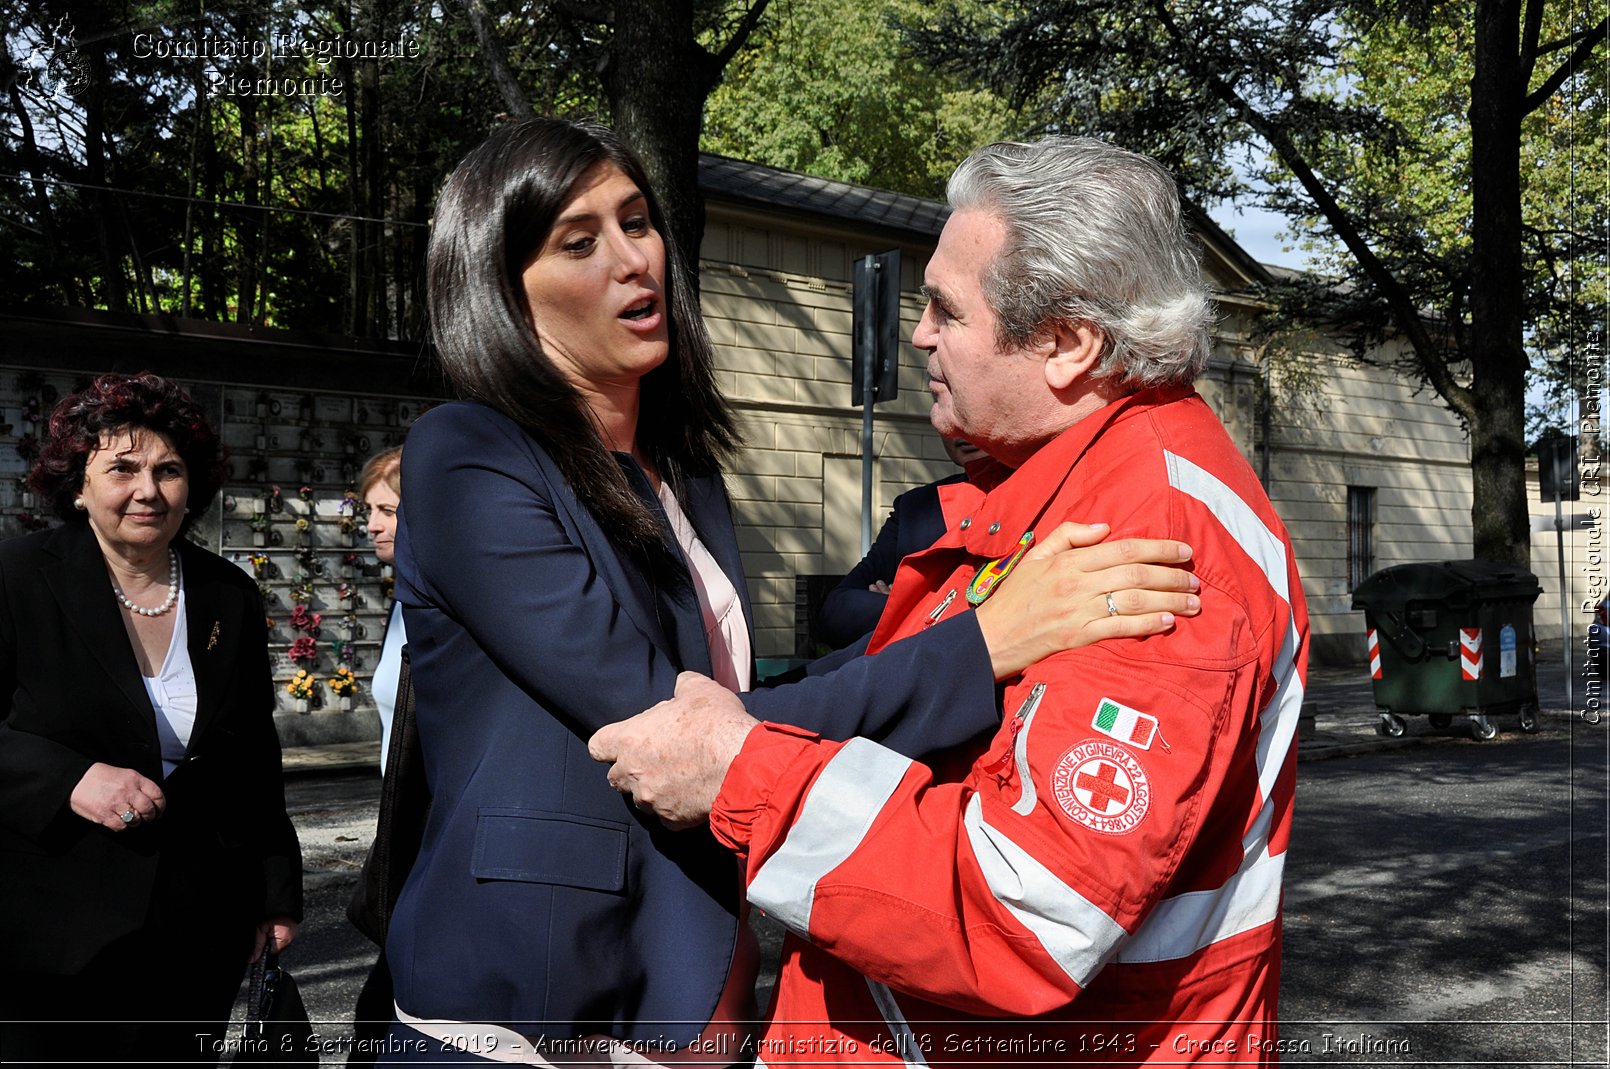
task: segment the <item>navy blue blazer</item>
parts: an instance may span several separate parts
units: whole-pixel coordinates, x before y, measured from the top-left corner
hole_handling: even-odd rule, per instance
[[[725,982],[736,944],[739,883],[736,861],[704,830],[672,833],[608,786],[605,767],[591,760],[585,743],[596,730],[671,696],[678,671],[711,671],[702,620],[691,584],[656,584],[612,545],[545,450],[514,422],[479,404],[459,401],[430,410],[410,431],[396,559],[416,694],[419,742],[433,799],[421,850],[392,917],[386,950],[400,1007],[415,1016],[496,1023],[530,1036],[568,1037],[601,1031],[629,1041],[686,1043],[703,1031]],[[754,698],[757,716],[810,726],[839,738],[863,733],[912,750],[955,744],[997,724],[988,655],[970,618],[959,626],[935,627],[926,638]],[[752,619],[728,504],[719,476],[688,479],[678,499],[701,539],[737,588]],[[645,478],[631,465],[644,499],[659,508]],[[972,712],[954,716],[940,707],[961,699]]]
[[[895,498],[889,515],[866,555],[824,599],[817,616],[820,635],[834,648],[846,647],[873,631],[888,601],[887,595],[875,593],[868,588],[878,579],[892,585],[899,564],[906,556],[928,549],[944,533],[945,523],[939,492],[941,486],[965,480],[967,474],[960,472],[902,493]]]

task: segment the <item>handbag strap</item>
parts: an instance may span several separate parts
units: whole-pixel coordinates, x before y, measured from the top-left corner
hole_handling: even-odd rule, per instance
[[[254,1024],[261,1026],[273,997],[274,987],[279,975],[279,960],[271,934],[263,951],[250,966],[248,976],[248,991],[245,1009],[245,1021],[248,1029]]]

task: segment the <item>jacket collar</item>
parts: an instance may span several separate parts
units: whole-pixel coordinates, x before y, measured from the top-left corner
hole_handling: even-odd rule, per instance
[[[1194,394],[1191,386],[1166,386],[1140,390],[1118,399],[1063,431],[1014,472],[1001,469],[997,486],[985,486],[986,495],[964,519],[965,529],[949,531],[946,543],[963,545],[970,556],[996,558],[1012,553],[1025,533],[1032,531],[1038,539],[1050,534],[1041,518],[1069,480],[1082,457],[1101,434],[1115,424]]]
[[[639,625],[662,650],[674,651],[682,670],[712,675],[712,660],[694,582],[674,538],[661,499],[636,461],[624,454],[615,454],[631,485],[647,507],[658,517],[678,570],[677,575],[653,583],[635,567],[626,571],[643,604],[653,615],[652,622],[638,616]],[[732,579],[731,554],[720,553],[721,539],[710,540],[713,523],[711,501],[713,478],[689,477],[678,488],[677,502],[705,546]],[[747,595],[740,573],[733,581],[748,613]],[[622,599],[623,606],[636,617],[633,606]]]
[[[45,578],[67,623],[76,631],[92,655],[127,700],[128,726],[142,737],[155,732],[155,714],[143,684],[126,627],[112,587],[100,546],[86,522],[76,521],[57,529],[43,547],[46,554],[56,558],[55,563],[47,565]]]
[[[47,566],[46,579],[62,614],[127,701],[128,727],[143,739],[155,734],[155,713],[147,694],[120,607],[114,595],[101,548],[87,524],[78,521],[57,529],[43,547],[46,554],[56,560]],[[217,715],[227,688],[228,668],[237,662],[241,627],[239,613],[226,611],[222,586],[211,573],[212,561],[207,553],[181,536],[173,542],[181,560],[187,625],[186,642],[197,686],[197,711],[188,746],[191,753]]]
[[[720,474],[692,477],[684,481],[682,506],[705,548],[709,551],[736,590],[750,637],[750,646],[754,648],[754,617],[728,498]]]

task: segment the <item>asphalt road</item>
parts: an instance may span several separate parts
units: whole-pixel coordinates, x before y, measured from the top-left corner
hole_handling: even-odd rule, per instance
[[[1300,766],[1297,816],[1287,869],[1281,1036],[1308,1047],[1285,1061],[1352,1061],[1360,1064],[1519,1065],[1606,1065],[1606,728],[1562,719],[1548,722],[1537,737],[1506,733],[1490,744],[1450,738],[1422,746]]]
[[[1490,743],[1450,735],[1403,749],[1300,765],[1297,814],[1287,870],[1282,1016],[1283,1064],[1346,1063],[1370,1065],[1517,1066],[1607,1065],[1607,1032],[1607,728],[1561,718],[1546,721],[1538,736],[1506,732]],[[371,946],[345,922],[344,907],[372,831],[378,777],[352,774],[293,779],[288,795],[304,846],[309,908],[301,939],[286,959],[328,1044],[325,1064],[340,1064],[354,1000],[374,956]]]

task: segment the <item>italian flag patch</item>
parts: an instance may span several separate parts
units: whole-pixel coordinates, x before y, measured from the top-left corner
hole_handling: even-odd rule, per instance
[[[1122,743],[1148,751],[1158,735],[1158,722],[1155,717],[1117,702],[1109,698],[1102,698],[1091,725],[1097,731]]]

